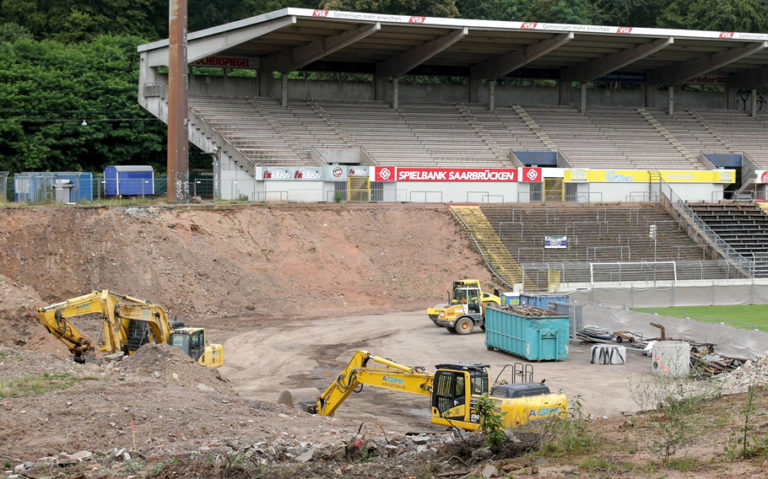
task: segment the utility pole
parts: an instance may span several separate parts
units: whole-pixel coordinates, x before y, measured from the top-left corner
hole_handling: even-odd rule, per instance
[[[189,169],[188,146],[188,131],[187,127],[188,117],[187,92],[188,87],[187,66],[186,32],[187,28],[187,0],[169,0],[169,67],[168,80],[169,84],[168,105],[167,180],[167,202],[172,203],[187,203],[189,198]]]

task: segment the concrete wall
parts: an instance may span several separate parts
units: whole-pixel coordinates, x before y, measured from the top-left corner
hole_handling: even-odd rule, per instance
[[[319,202],[324,201],[323,192],[323,182],[319,181],[264,181],[263,183],[265,194],[264,200],[269,201],[315,202]]]
[[[251,97],[260,96],[258,80],[254,78],[227,77],[199,76],[189,75],[189,90],[191,95],[196,96],[214,96],[237,97]],[[279,99],[279,88],[276,95]]]
[[[402,182],[398,183],[383,183],[383,202],[464,203],[530,202],[530,183],[476,182]],[[257,181],[228,158],[221,158],[221,198],[225,200],[246,197],[252,201],[276,201],[317,202],[334,200],[334,183],[318,181]],[[584,202],[588,197],[590,202],[636,202],[649,201],[651,188],[648,183],[594,183],[578,183],[579,202]],[[705,183],[674,183],[671,189],[685,201],[716,201],[722,198],[724,185]],[[658,189],[653,187],[654,197]]]
[[[254,96],[281,97],[281,81],[269,75],[262,78],[199,76],[190,75],[189,82],[191,95],[247,97]],[[291,80],[288,83],[289,99],[298,100],[302,99],[370,101],[374,99],[373,82],[316,81]],[[429,102],[438,103],[470,103],[470,85],[418,84],[405,84],[401,82],[399,86],[400,104]],[[517,104],[528,105],[556,105],[560,101],[558,88],[496,86],[496,106]],[[636,107],[645,105],[645,88],[631,90],[587,88],[587,106],[621,106]],[[676,90],[674,94],[675,108],[702,108],[719,109],[726,108],[726,93],[700,92],[689,92]],[[667,108],[668,103],[668,91],[652,89],[649,107]],[[578,107],[580,103],[580,88],[567,88],[562,103]],[[480,84],[477,90],[477,102],[487,104],[489,97],[488,85]],[[392,83],[388,82],[385,93],[385,100],[392,101]],[[159,81],[167,83],[166,75],[156,75]]]
[[[226,200],[230,200],[237,199],[241,197],[247,197],[250,201],[254,201],[263,196],[263,182],[258,182],[235,163],[227,158],[222,158],[220,167],[221,195],[221,199]]]
[[[670,185],[673,191],[684,201],[718,201],[723,199],[724,184],[695,183],[675,183]]]

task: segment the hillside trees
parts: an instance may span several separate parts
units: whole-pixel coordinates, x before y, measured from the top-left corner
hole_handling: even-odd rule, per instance
[[[0,159],[0,170],[21,171],[55,171],[74,170],[99,171],[107,164],[148,163],[164,168],[164,125],[144,111],[136,101],[138,74],[136,47],[142,40],[134,37],[100,36],[90,42],[66,44],[51,40],[37,41],[21,38],[13,42],[0,43]]]
[[[725,31],[762,32],[768,31],[768,2],[761,0],[701,0],[697,1],[683,0],[674,0],[661,14],[657,19],[657,25],[661,27],[674,27],[688,29]]]

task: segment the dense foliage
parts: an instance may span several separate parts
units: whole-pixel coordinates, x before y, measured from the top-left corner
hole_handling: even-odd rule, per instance
[[[98,172],[107,164],[147,162],[163,170],[165,162],[165,127],[136,104],[138,57],[136,45],[167,37],[168,0],[0,0],[0,163],[0,171],[85,169]],[[764,32],[768,30],[768,3],[763,0],[371,0],[188,0],[189,30],[193,31],[286,7],[323,8],[387,13],[486,19],[599,24],[733,31]]]
[[[164,126],[141,108],[136,101],[138,74],[136,47],[142,40],[134,37],[100,36],[88,42],[65,44],[51,40],[36,41],[26,38],[0,43],[0,147],[1,170],[36,171],[99,170],[110,164],[151,163],[163,170]]]

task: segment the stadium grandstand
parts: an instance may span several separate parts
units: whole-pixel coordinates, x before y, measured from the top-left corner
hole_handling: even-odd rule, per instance
[[[768,81],[768,34],[456,19],[287,8],[187,35],[189,141],[211,156],[220,199],[311,201],[405,201],[482,204],[482,208],[453,208],[454,215],[471,231],[492,269],[509,284],[526,283],[545,288],[555,270],[570,283],[594,283],[596,275],[671,281],[767,276],[763,249],[753,250],[711,225],[709,211],[688,205],[724,201],[765,199],[768,180],[768,119],[760,90]],[[164,122],[168,120],[168,40],[140,45],[139,104]],[[557,237],[567,242],[567,250],[543,245]],[[766,214],[758,208],[727,214]]]

